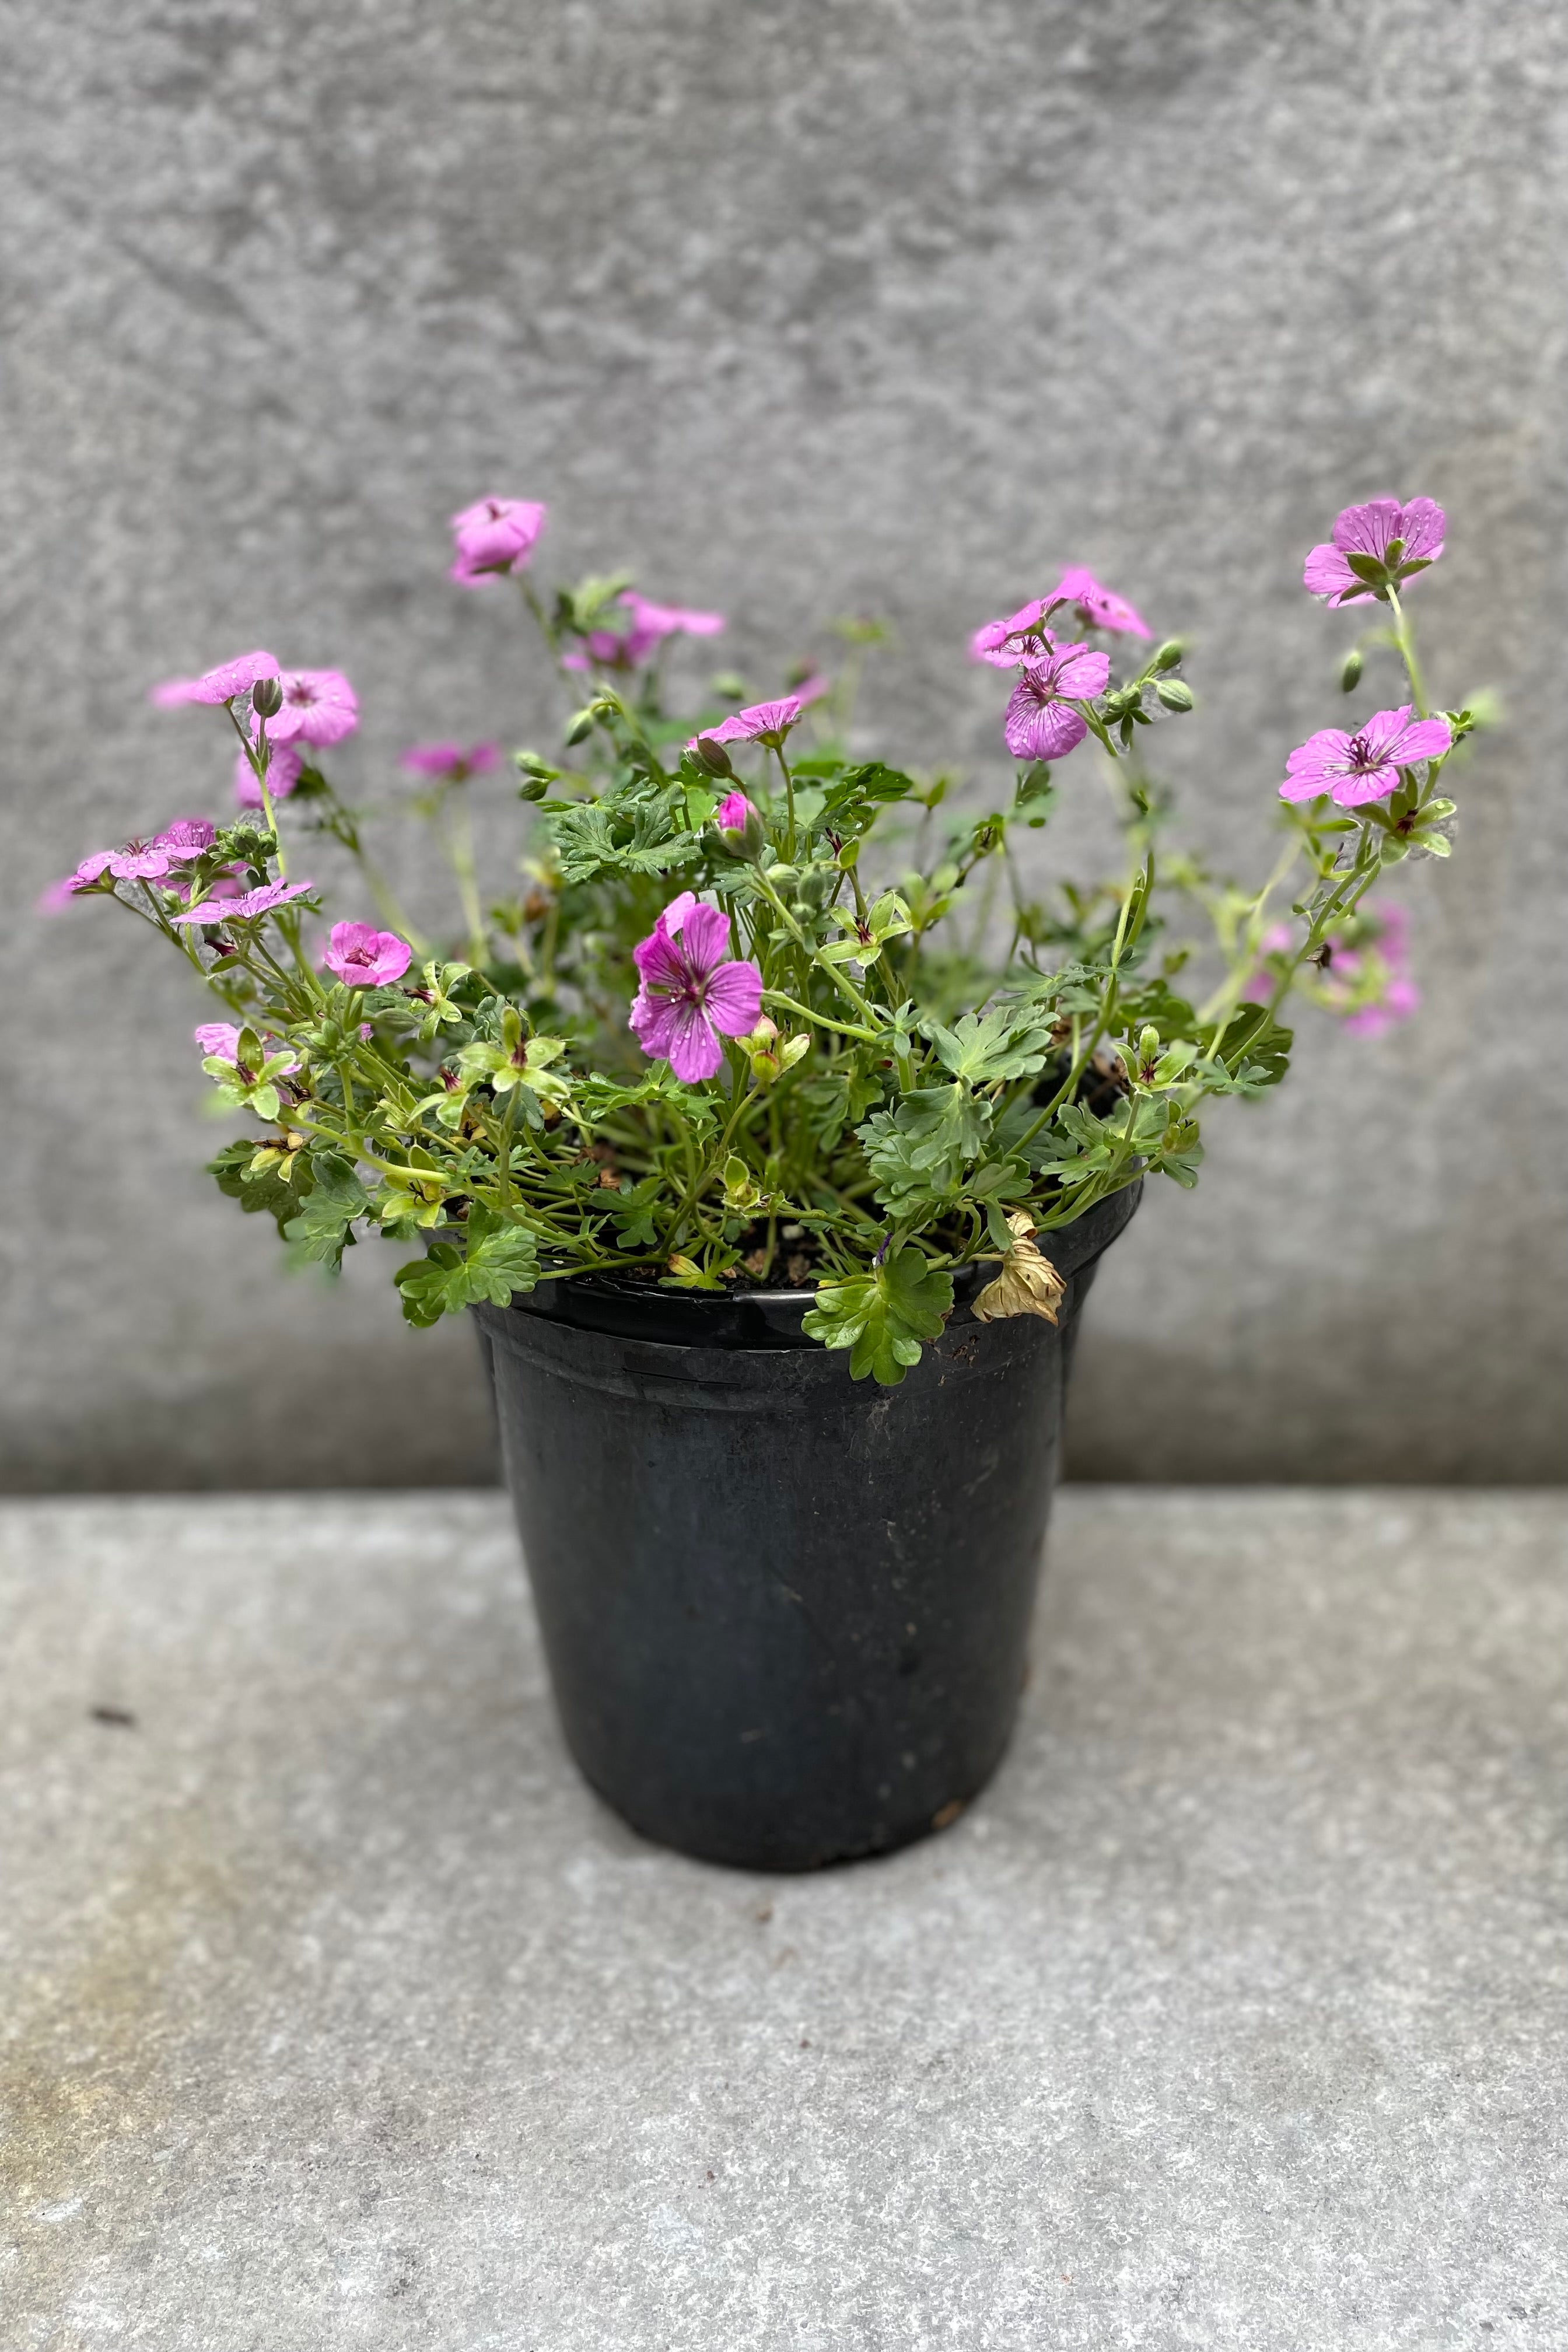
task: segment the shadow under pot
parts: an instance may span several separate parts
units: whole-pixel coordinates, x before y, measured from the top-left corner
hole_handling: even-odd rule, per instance
[[[966,1305],[992,1268],[962,1276],[947,1328],[897,1388],[850,1381],[847,1359],[803,1335],[811,1292],[670,1293],[603,1277],[547,1284],[505,1308],[477,1307],[493,1376],[502,1454],[565,1738],[586,1780],[637,1832],[707,1861],[791,1872],[887,1852],[946,1825],[985,1784],[1001,1759],[1016,1712],[1079,1319],[1099,1259],[1136,1210],[1136,1185],[1039,1241],[1068,1282],[1056,1327],[1034,1315],[980,1324]]]

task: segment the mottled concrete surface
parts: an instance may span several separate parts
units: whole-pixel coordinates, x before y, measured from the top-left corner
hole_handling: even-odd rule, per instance
[[[411,2352],[1430,2352],[1568,2341],[1564,1790],[1568,1783],[1568,1513],[1543,1495],[1078,1489],[1063,1497],[1022,1728],[994,1786],[950,1833],[886,1862],[792,1881],[714,1871],[642,1844],[585,1791],[560,1748],[502,1501],[481,1495],[17,1504],[2,1516],[4,1611],[0,2311],[5,2352],[271,2352],[331,2343]]]
[[[1533,0],[1110,0],[1089,11],[1060,0],[607,0],[545,7],[9,0],[0,133],[5,427],[0,448],[7,675],[0,952],[24,1033],[5,1041],[8,1375],[0,1423],[0,1479],[18,1486],[267,1483],[475,1479],[489,1455],[465,1335],[405,1336],[379,1265],[336,1300],[286,1289],[268,1238],[206,1192],[188,985],[126,921],[92,908],[40,934],[21,910],[86,849],[227,790],[217,730],[145,709],[145,682],[258,642],[353,673],[366,722],[339,773],[356,795],[382,788],[400,743],[470,728],[546,740],[560,714],[500,604],[446,587],[444,516],[492,485],[553,501],[549,566],[636,562],[647,590],[726,606],[759,680],[831,613],[889,613],[903,646],[868,709],[906,754],[996,778],[996,681],[965,666],[964,634],[1067,559],[1091,561],[1167,625],[1192,629],[1201,712],[1160,738],[1205,842],[1259,875],[1285,751],[1342,710],[1331,683],[1351,624],[1310,606],[1297,585],[1300,557],[1346,497],[1429,490],[1450,509],[1450,554],[1415,593],[1444,698],[1493,679],[1510,716],[1468,783],[1461,857],[1405,877],[1426,1003],[1415,1026],[1370,1046],[1313,1032],[1284,1100],[1217,1117],[1199,1195],[1152,1202],[1103,1283],[1083,1361],[1078,1460],[1100,1475],[1502,1480],[1561,1477],[1564,1297],[1564,778],[1558,695],[1568,522],[1563,428],[1568,15]],[[1083,753],[1060,833],[1083,846],[1100,792]]]

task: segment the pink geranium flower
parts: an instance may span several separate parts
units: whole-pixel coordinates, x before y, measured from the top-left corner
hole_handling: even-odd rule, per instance
[[[1109,656],[1079,643],[1059,646],[1047,636],[1045,659],[1029,663],[1019,677],[1006,709],[1004,731],[1008,750],[1017,758],[1031,761],[1062,758],[1080,742],[1088,730],[1082,712],[1072,706],[1102,693],[1109,679]]]
[[[1399,787],[1401,769],[1447,752],[1453,738],[1443,719],[1416,719],[1409,705],[1376,713],[1353,733],[1336,729],[1321,730],[1288,756],[1288,780],[1279,788],[1280,796],[1296,803],[1329,793],[1339,805],[1353,806],[1389,796]]]
[[[831,692],[833,682],[826,675],[819,672],[813,672],[792,689],[794,698],[803,709],[817,702]]]
[[[335,670],[300,669],[281,673],[283,700],[279,711],[267,721],[268,740],[276,745],[296,741],[313,746],[329,746],[344,740],[358,725],[358,699],[347,678]]]
[[[1376,997],[1358,1004],[1352,1001],[1363,986],[1366,967],[1364,950],[1345,947],[1336,939],[1327,977],[1330,994],[1343,996],[1350,1007],[1342,1013],[1346,1034],[1374,1037],[1413,1015],[1421,1003],[1420,991],[1409,970],[1409,917],[1405,904],[1392,899],[1373,906],[1363,904],[1358,914],[1358,924],[1370,924],[1373,934],[1369,943],[1384,973]]]
[[[1420,1008],[1421,997],[1417,984],[1405,974],[1397,974],[1391,978],[1378,1002],[1363,1005],[1343,1016],[1342,1025],[1346,1034],[1371,1037],[1382,1034],[1390,1028],[1409,1018]]]
[[[546,520],[547,509],[543,503],[494,497],[481,499],[450,518],[457,551],[449,576],[461,586],[478,588],[525,566]]]
[[[221,705],[248,693],[258,678],[278,677],[280,667],[275,656],[267,651],[256,651],[237,657],[194,679],[171,679],[152,688],[149,698],[159,707],[175,707],[186,704]]]
[[[1053,604],[1064,599],[1078,605],[1084,625],[1148,639],[1152,634],[1135,608],[1122,597],[1104,587],[1084,566],[1067,569],[1048,602]]]
[[[1420,498],[1405,504],[1384,498],[1343,509],[1334,521],[1331,542],[1313,547],[1306,561],[1302,581],[1308,591],[1338,605],[1360,597],[1377,595],[1387,581],[1398,584],[1438,559],[1443,552],[1446,520],[1444,510],[1429,499]],[[1384,578],[1363,579],[1350,563],[1352,554],[1369,560],[1381,570]]]
[[[675,633],[705,637],[721,634],[727,626],[726,616],[717,613],[660,604],[645,597],[634,589],[627,589],[618,599],[632,614],[633,629],[658,641]]]
[[[735,789],[722,799],[714,813],[714,821],[721,830],[742,832],[757,812],[743,792]]]
[[[1402,901],[1391,900],[1358,908],[1353,929],[1362,944],[1349,946],[1343,934],[1330,934],[1322,977],[1310,992],[1340,1015],[1347,1034],[1375,1037],[1412,1015],[1421,1004],[1420,991],[1409,970],[1409,914]],[[1289,955],[1298,945],[1298,930],[1287,921],[1268,926],[1258,943],[1263,955]],[[1247,982],[1248,992],[1264,995],[1273,987],[1275,973],[1262,967]],[[1365,949],[1374,951],[1373,977],[1380,982],[1376,996],[1360,1003],[1367,975]]]
[[[412,946],[396,934],[360,923],[339,922],[331,930],[323,963],[342,981],[353,987],[374,987],[396,982],[406,970],[412,957]]]
[[[172,861],[169,852],[157,843],[133,841],[121,849],[94,853],[79,863],[73,879],[81,885],[95,881],[107,872],[114,879],[158,880],[168,873]]]
[[[200,856],[214,836],[214,828],[204,819],[180,819],[150,842],[134,841],[120,850],[95,852],[81,861],[72,874],[47,887],[36,904],[38,912],[47,914],[62,912],[72,898],[100,883],[106,875],[111,880],[166,881],[174,866]]]
[[[641,982],[628,1021],[647,1055],[668,1058],[676,1077],[685,1083],[695,1083],[713,1076],[722,1064],[721,1035],[743,1036],[754,1028],[761,1013],[763,980],[755,962],[731,957],[730,922],[721,910],[699,901],[689,892],[681,894],[662,911],[652,933],[633,950]]]
[[[1033,599],[1009,617],[984,624],[971,638],[971,656],[1002,668],[1017,668],[1027,661],[1039,658],[1052,643],[1043,625],[1048,600],[1042,597]]]
[[[412,746],[402,755],[401,764],[410,772],[436,780],[457,782],[494,769],[500,756],[500,745],[491,740],[465,746],[451,740]]]
[[[773,748],[780,747],[788,732],[800,718],[802,706],[799,695],[791,695],[776,700],[748,707],[689,740],[685,748],[691,751],[704,739],[723,744],[742,740],[756,740]]]
[[[272,743],[267,773],[268,793],[275,804],[289,797],[297,786],[303,764],[302,753],[291,742]],[[237,753],[234,775],[235,802],[243,809],[259,809],[264,805],[259,782],[245,751]]]
[[[618,600],[631,615],[631,626],[626,631],[601,629],[587,632],[580,646],[562,656],[562,667],[581,672],[591,667],[637,668],[672,635],[712,635],[721,632],[728,624],[721,614],[658,604],[629,589]]]
[[[165,853],[173,862],[192,862],[205,855],[216,839],[216,828],[209,820],[199,818],[178,818],[154,838],[151,847]]]
[[[612,668],[624,670],[635,667],[658,641],[637,639],[636,632],[622,634],[606,628],[588,631],[578,645],[559,655],[562,668],[579,673],[595,669]]]
[[[280,906],[310,891],[315,886],[306,879],[293,882],[273,881],[232,898],[215,895],[171,918],[174,922],[202,924],[256,919]]]

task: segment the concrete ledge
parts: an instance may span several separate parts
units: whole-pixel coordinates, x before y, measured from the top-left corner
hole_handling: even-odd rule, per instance
[[[1568,1508],[1538,1496],[1071,1488],[1062,1498],[1023,1731],[993,1792],[946,1836],[884,1863],[783,1883],[705,1869],[640,1844],[584,1790],[560,1749],[503,1502],[488,1494],[35,1503],[0,1512],[5,1623],[0,1949],[0,2340],[9,2352],[310,2352],[331,2344],[416,2352],[1000,2352],[1559,2347],[1568,2339],[1564,1821],[1568,1794]]]

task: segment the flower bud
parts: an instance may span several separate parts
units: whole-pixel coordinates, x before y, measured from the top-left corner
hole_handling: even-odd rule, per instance
[[[1363,665],[1363,655],[1360,647],[1353,647],[1346,656],[1342,667],[1340,682],[1342,690],[1347,694],[1354,690],[1362,677]]]
[[[729,753],[724,745],[710,735],[698,735],[691,748],[691,758],[708,773],[715,777],[731,777],[734,772]]]
[[[731,855],[755,861],[765,847],[766,836],[762,816],[744,793],[737,790],[727,795],[713,814],[725,847]]]
[[[546,783],[558,780],[562,772],[531,750],[522,749],[512,751],[511,757],[514,766],[524,775]]]
[[[583,742],[593,730],[595,719],[595,710],[593,705],[577,711],[568,723],[563,734],[563,742],[567,748],[572,748]]]
[[[1157,672],[1163,672],[1174,667],[1182,657],[1184,647],[1181,640],[1167,640],[1161,645],[1154,655],[1152,667]]]
[[[1186,712],[1192,710],[1194,699],[1190,687],[1184,680],[1161,678],[1156,684],[1156,694],[1159,701],[1165,709],[1173,712]]]
[[[776,863],[767,869],[766,879],[778,890],[794,889],[799,879],[798,870],[793,866],[785,863]]]
[[[282,707],[283,694],[281,680],[276,676],[258,678],[251,688],[251,707],[258,718],[266,719],[277,715]]]

